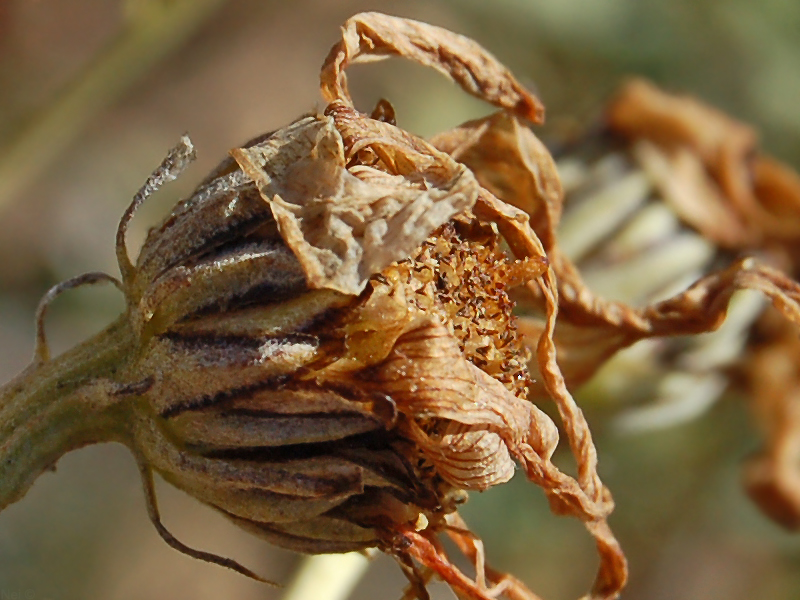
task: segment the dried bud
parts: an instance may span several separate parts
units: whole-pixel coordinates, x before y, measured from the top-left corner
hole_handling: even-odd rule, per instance
[[[541,120],[542,106],[501,64],[473,42],[439,28],[369,12],[350,19],[323,66],[321,81],[327,108],[237,149],[148,236],[134,265],[127,256],[124,233],[135,210],[158,186],[177,176],[194,154],[187,138],[177,146],[139,192],[120,223],[116,245],[128,311],[114,327],[124,332],[125,349],[90,381],[115,420],[103,435],[126,442],[140,463],[152,519],[168,543],[188,553],[249,573],[233,562],[186,548],[166,532],[159,520],[152,488],[153,472],[228,516],[237,524],[284,547],[314,554],[378,547],[396,556],[412,578],[414,593],[424,597],[424,583],[435,571],[463,597],[486,600],[503,590],[511,597],[534,597],[520,582],[484,567],[479,542],[464,529],[455,512],[469,490],[483,490],[512,478],[516,464],[547,493],[554,511],[579,517],[596,540],[602,562],[591,598],[616,598],[627,576],[625,559],[605,520],[614,505],[596,470],[596,455],[586,421],[567,390],[555,359],[553,339],[557,307],[557,286],[543,246],[528,222],[554,221],[561,188],[551,157],[520,119]],[[440,70],[469,92],[504,109],[503,113],[426,142],[389,123],[357,112],[351,104],[343,72],[347,65],[392,55],[404,56]],[[550,460],[559,439],[554,423],[529,400],[529,361],[537,366],[537,386],[555,401],[579,468],[577,480],[558,470]],[[471,171],[467,153],[489,157],[516,135],[518,161],[496,164],[498,177],[510,174],[526,189],[511,186],[507,204],[492,194],[487,170]],[[508,290],[525,286],[540,298],[543,329],[527,346],[518,334]],[[450,562],[436,536],[444,531],[476,564],[477,578],[470,581]],[[374,114],[385,118],[394,112],[384,104]]]

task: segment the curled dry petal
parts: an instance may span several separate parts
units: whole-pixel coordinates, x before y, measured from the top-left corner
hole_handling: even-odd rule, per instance
[[[734,248],[752,244],[752,233],[742,218],[730,209],[730,204],[717,184],[709,177],[701,158],[696,154],[684,148],[667,151],[647,141],[639,141],[634,148],[636,158],[677,215],[694,228],[702,232],[707,239],[725,248]]]
[[[633,80],[622,89],[607,111],[608,126],[614,131],[631,139],[646,139],[657,144],[666,154],[680,153],[681,149],[688,149],[701,161],[707,172],[707,181],[698,185],[696,168],[690,169],[686,174],[676,171],[673,177],[686,178],[685,185],[697,193],[695,201],[713,210],[721,197],[728,206],[728,222],[732,218],[738,221],[733,233],[724,233],[720,224],[698,215],[686,220],[714,241],[735,247],[759,245],[774,239],[795,240],[800,236],[800,178],[787,167],[758,152],[756,135],[753,129],[690,97],[669,95],[645,80]],[[668,201],[675,194],[665,194]]]
[[[438,178],[428,177],[408,153],[402,153],[405,134],[386,123],[375,144],[388,153],[403,156],[409,166],[402,178],[385,176],[382,182],[373,176],[367,183],[346,169],[342,137],[331,116],[306,118],[262,143],[248,148],[235,149],[231,153],[242,169],[256,184],[264,200],[269,204],[283,239],[302,264],[309,285],[314,288],[328,288],[347,294],[357,295],[363,290],[368,278],[394,261],[406,257],[439,226],[471,207],[478,193],[477,185],[469,171],[445,156],[422,156],[424,165],[435,161]],[[347,134],[369,139],[372,132],[354,127]]]
[[[747,366],[748,380],[754,396],[753,408],[766,438],[765,448],[746,462],[744,473],[744,484],[749,494],[765,513],[785,527],[795,530],[800,529],[800,471],[797,466],[800,461],[800,357],[800,345],[796,336],[773,319],[762,324],[760,333],[769,341],[759,344],[753,351],[753,355]]]
[[[399,410],[411,417],[409,433],[444,478],[460,488],[482,490],[512,478],[514,471],[512,454],[521,455],[517,448],[523,443],[527,444],[545,461],[550,459],[558,441],[558,433],[550,419],[530,402],[518,398],[497,381],[463,357],[456,338],[441,324],[433,320],[427,320],[399,338],[387,358],[376,371],[374,382],[397,402]]]
[[[350,102],[344,71],[350,64],[379,60],[393,56],[403,57],[435,69],[453,80],[470,94],[536,123],[543,122],[544,108],[537,98],[519,84],[507,68],[473,40],[441,28],[416,21],[372,12],[359,14],[346,21],[342,28],[342,41],[333,47],[325,61],[321,74],[322,94],[326,101],[342,100]]]
[[[553,236],[561,214],[563,193],[560,179],[550,152],[529,128],[512,115],[504,112],[498,112],[485,118],[465,123],[452,130],[435,135],[431,141],[433,145],[469,167],[476,175],[480,184],[497,197],[527,213],[533,226],[545,249],[548,253],[555,243]]]
[[[679,97],[665,93],[649,82],[635,78],[623,87],[607,109],[607,116],[610,126],[616,131],[640,138],[650,139],[667,146],[688,145],[696,151],[707,165],[720,171],[724,160],[747,155],[755,146],[758,137],[751,127],[737,122],[722,112],[687,96]]]
[[[715,330],[724,321],[731,297],[739,290],[751,289],[763,293],[783,316],[800,327],[800,285],[776,270],[751,259],[743,259],[723,270],[700,279],[687,290],[667,300],[640,309],[594,296],[580,279],[562,277],[562,287],[568,287],[569,293],[562,293],[561,300],[562,320],[559,324],[560,330],[555,337],[563,372],[568,376],[571,385],[583,384],[614,353],[640,340],[657,337],[698,334]],[[534,335],[544,327],[540,318],[522,317],[520,327],[528,336]],[[539,387],[533,393],[544,393]]]

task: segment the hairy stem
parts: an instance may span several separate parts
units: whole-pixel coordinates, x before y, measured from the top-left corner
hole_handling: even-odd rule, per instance
[[[53,465],[65,453],[88,444],[116,439],[120,422],[125,423],[124,419],[114,418],[114,413],[121,409],[120,394],[112,378],[131,350],[134,340],[126,321],[122,317],[100,333],[52,360],[35,362],[15,378],[0,388],[0,510],[23,497],[38,476]]]

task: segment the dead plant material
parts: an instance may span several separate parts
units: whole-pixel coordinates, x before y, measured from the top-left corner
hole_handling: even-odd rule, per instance
[[[796,278],[800,273],[796,248],[800,238],[800,176],[792,169],[758,150],[756,134],[751,128],[692,98],[670,95],[639,79],[626,85],[608,109],[608,124],[615,131],[635,141],[634,153],[674,209],[692,227],[726,251],[759,251],[763,260],[779,266]],[[800,399],[796,374],[796,330],[776,325],[775,315],[767,313],[760,319],[756,344],[742,367],[744,380],[752,399],[752,408],[766,436],[766,448],[746,465],[744,478],[747,491],[768,515],[788,528],[800,529],[800,471],[798,461],[800,442]],[[765,293],[779,313],[798,325],[797,284],[774,270],[762,267],[762,275],[751,274],[746,284]],[[754,263],[745,260],[739,264],[745,269]]]
[[[463,599],[537,599],[519,580],[486,567],[482,544],[456,513],[469,491],[486,489],[512,478],[516,465],[547,494],[553,513],[579,518],[596,542],[600,566],[588,599],[616,599],[628,578],[625,557],[607,522],[614,501],[598,475],[597,455],[587,421],[567,388],[585,381],[615,351],[648,337],[698,334],[718,328],[737,289],[758,289],[791,323],[800,324],[800,286],[775,268],[746,257],[704,277],[673,298],[637,308],[595,296],[559,246],[557,231],[564,195],[553,158],[524,121],[540,122],[543,106],[495,59],[470,40],[427,24],[366,12],[348,20],[322,68],[321,86],[326,108],[238,148],[148,236],[134,264],[125,247],[126,228],[138,206],[165,182],[175,179],[194,156],[185,137],[140,190],[118,226],[117,253],[128,310],[115,324],[62,358],[51,359],[42,333],[34,365],[4,389],[0,410],[0,483],[0,507],[20,498],[35,477],[68,449],[111,439],[126,443],[140,463],[151,518],[166,542],[183,552],[255,576],[236,562],[185,547],[161,525],[152,484],[153,472],[229,517],[234,523],[280,546],[308,553],[342,552],[377,547],[394,556],[411,581],[406,598],[426,598],[425,582],[438,575]],[[758,162],[753,186],[738,170],[754,136],[723,118],[705,119],[702,107],[655,103],[663,112],[636,117],[627,132],[649,123],[655,135],[676,135],[697,160],[686,171],[720,193],[686,219],[718,244],[743,245],[793,235],[793,221],[775,216],[793,210],[794,176],[768,159]],[[439,70],[468,91],[503,110],[425,141],[396,126],[392,107],[384,100],[369,117],[354,108],[343,71],[349,65],[390,56],[402,56]],[[560,470],[552,461],[559,429],[535,402],[554,402],[577,467],[576,478]],[[24,454],[26,420],[40,428],[52,414],[52,431],[37,430],[49,444],[37,461]],[[451,563],[439,537],[447,534],[475,567],[474,579]],[[62,289],[114,278],[93,274],[65,283],[45,298],[39,315]],[[66,409],[52,411],[40,381],[51,381]],[[772,454],[771,473],[781,472],[792,453],[783,446]],[[775,421],[784,423],[785,397],[774,393]],[[529,314],[517,320],[512,293]],[[714,222],[734,224],[725,238]],[[632,107],[649,107],[646,93]],[[685,197],[676,208],[692,212]],[[789,523],[793,513],[774,508]],[[29,410],[25,397],[41,403]]]
[[[796,247],[800,221],[800,178],[792,169],[758,152],[755,131],[693,98],[672,96],[643,81],[636,80],[623,87],[606,112],[609,131],[627,139],[630,160],[647,174],[657,193],[683,222],[716,247],[714,263],[719,270],[706,272],[685,290],[667,299],[635,306],[605,299],[592,291],[579,270],[559,249],[555,217],[562,209],[558,195],[540,194],[541,199],[554,198],[549,205],[537,208],[541,217],[532,221],[541,240],[553,240],[546,248],[559,290],[559,317],[555,337],[562,372],[572,387],[587,381],[612,355],[640,340],[657,337],[692,335],[716,330],[725,319],[731,297],[739,290],[757,290],[769,300],[775,311],[765,313],[761,321],[774,322],[777,315],[796,326],[800,324],[800,291]],[[767,449],[746,468],[745,485],[767,514],[786,525],[797,528],[799,511],[797,449],[800,432],[797,419],[797,384],[792,369],[794,352],[786,336],[796,337],[797,329],[757,324],[759,343],[740,364],[756,413],[767,435]],[[525,189],[524,178],[501,173],[527,170],[526,133],[510,134],[492,121],[490,126],[505,133],[492,133],[494,140],[507,140],[496,153],[504,157],[504,170],[496,171],[474,148],[460,144],[459,153],[480,181],[507,199],[516,198]],[[518,327],[526,340],[545,330],[542,292],[529,286],[529,295],[521,300],[532,315],[522,318]],[[485,137],[489,121],[471,125]],[[533,397],[547,393],[539,384],[533,384]]]
[[[348,20],[322,68],[321,85],[327,108],[237,149],[148,236],[134,264],[126,255],[126,229],[137,207],[162,184],[177,177],[194,155],[186,137],[146,182],[120,221],[116,246],[128,310],[98,342],[123,344],[95,376],[75,379],[76,398],[116,414],[112,425],[80,443],[114,438],[128,445],[140,463],[152,520],[171,547],[253,576],[235,562],[185,547],[160,524],[152,483],[153,472],[225,514],[238,525],[281,546],[307,553],[342,552],[377,547],[395,556],[412,581],[409,595],[426,598],[424,583],[433,573],[448,582],[462,599],[535,598],[519,581],[486,568],[479,542],[454,516],[469,490],[483,490],[512,478],[516,464],[547,494],[554,512],[579,518],[596,541],[601,565],[589,599],[615,599],[628,577],[624,556],[606,521],[614,502],[597,474],[597,456],[587,422],[566,387],[557,362],[553,337],[559,305],[557,279],[546,250],[554,244],[551,233],[544,246],[529,223],[556,222],[561,188],[550,156],[521,120],[541,121],[543,106],[498,61],[472,41],[437,27],[369,12]],[[456,150],[435,145],[471,132],[471,125],[429,143],[394,125],[393,109],[384,101],[370,117],[354,109],[343,71],[348,65],[398,55],[438,69],[469,92],[504,110],[491,119],[527,144],[519,150],[525,168],[497,173],[526,187],[512,199],[490,185],[486,169],[473,170]],[[577,479],[559,470],[551,460],[559,438],[555,423],[529,399],[529,361],[536,366],[538,387],[557,404],[577,465]],[[541,298],[543,329],[527,342],[519,334],[509,291],[527,285]],[[437,536],[449,533],[474,562],[477,576],[471,580],[451,562]],[[49,363],[44,340],[35,369],[59,370],[61,363]],[[486,156],[503,147],[488,138],[474,145]],[[86,341],[86,353],[105,355]]]
[[[665,196],[682,218],[708,238],[726,248],[748,248],[785,242],[796,242],[800,236],[800,177],[790,168],[758,151],[756,131],[721,112],[690,97],[669,95],[644,80],[632,80],[620,92],[607,111],[608,126],[614,131],[635,141],[647,141],[642,161],[662,188]]]
[[[758,326],[763,342],[752,345],[752,355],[746,365],[747,381],[754,397],[753,410],[762,427],[766,442],[765,448],[746,463],[744,471],[744,484],[749,494],[765,513],[785,527],[796,530],[800,528],[800,415],[800,344],[794,331],[787,330],[773,315],[766,315]]]

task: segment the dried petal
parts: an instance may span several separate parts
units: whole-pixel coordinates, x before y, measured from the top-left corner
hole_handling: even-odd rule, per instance
[[[342,41],[332,48],[323,66],[320,78],[323,97],[329,102],[340,100],[350,101],[344,71],[350,64],[379,60],[393,56],[405,57],[437,70],[453,80],[469,93],[536,123],[542,122],[545,108],[530,92],[520,85],[509,71],[482,47],[470,39],[441,28],[408,19],[399,18],[373,12],[359,14],[346,21],[342,28]]]
[[[523,441],[545,460],[549,460],[557,444],[558,434],[554,425],[547,416],[532,404],[513,395],[500,383],[463,358],[456,338],[442,325],[434,320],[428,320],[400,337],[387,358],[376,370],[373,381],[397,403],[399,411],[409,417],[410,437],[416,441],[423,453],[436,467],[441,476],[457,487],[482,490],[512,478],[514,469],[511,454]]]
[[[747,462],[744,472],[744,483],[748,492],[765,513],[785,527],[796,530],[800,528],[800,421],[800,365],[797,358],[800,354],[800,344],[794,332],[788,330],[775,319],[766,319],[759,329],[764,339],[753,351],[753,355],[747,366],[748,381],[754,397],[753,410],[766,437],[765,448]]]
[[[800,234],[800,218],[795,208],[800,204],[800,178],[789,176],[790,170],[769,158],[757,154],[757,137],[753,129],[732,119],[723,113],[688,97],[670,96],[644,80],[633,80],[623,88],[607,110],[608,125],[615,131],[629,138],[652,140],[669,154],[686,147],[702,161],[712,182],[706,183],[705,187],[716,184],[721,190],[725,201],[729,203],[731,213],[748,232],[739,241],[739,245],[752,245],[772,238],[797,239]],[[716,239],[713,224],[703,222],[712,226],[710,239]],[[710,202],[700,195],[701,205]]]
[[[473,204],[477,193],[477,186],[467,170],[454,165],[449,178],[438,187],[429,187],[430,179],[416,184],[394,178],[382,185],[373,179],[367,183],[346,171],[342,139],[331,117],[309,118],[253,147],[233,150],[232,154],[242,168],[256,183],[263,198],[269,203],[283,238],[303,265],[308,283],[312,288],[327,288],[354,295],[362,291],[369,277],[394,261],[405,257],[438,227]],[[381,144],[389,145],[388,135]],[[408,180],[417,173],[407,173]]]
[[[554,246],[553,234],[560,218],[563,194],[559,175],[552,157],[544,145],[531,130],[512,115],[501,112],[482,119],[466,123],[450,131],[438,134],[432,138],[431,143],[438,148],[469,167],[475,174],[480,184],[491,193],[528,214],[533,228],[537,233],[547,251]]]
[[[703,233],[705,238],[725,248],[733,248],[751,245],[754,240],[750,229],[737,214],[731,211],[729,203],[715,182],[708,175],[700,157],[684,148],[680,148],[667,152],[648,142],[639,142],[634,149],[636,157],[670,206],[685,222]]]

